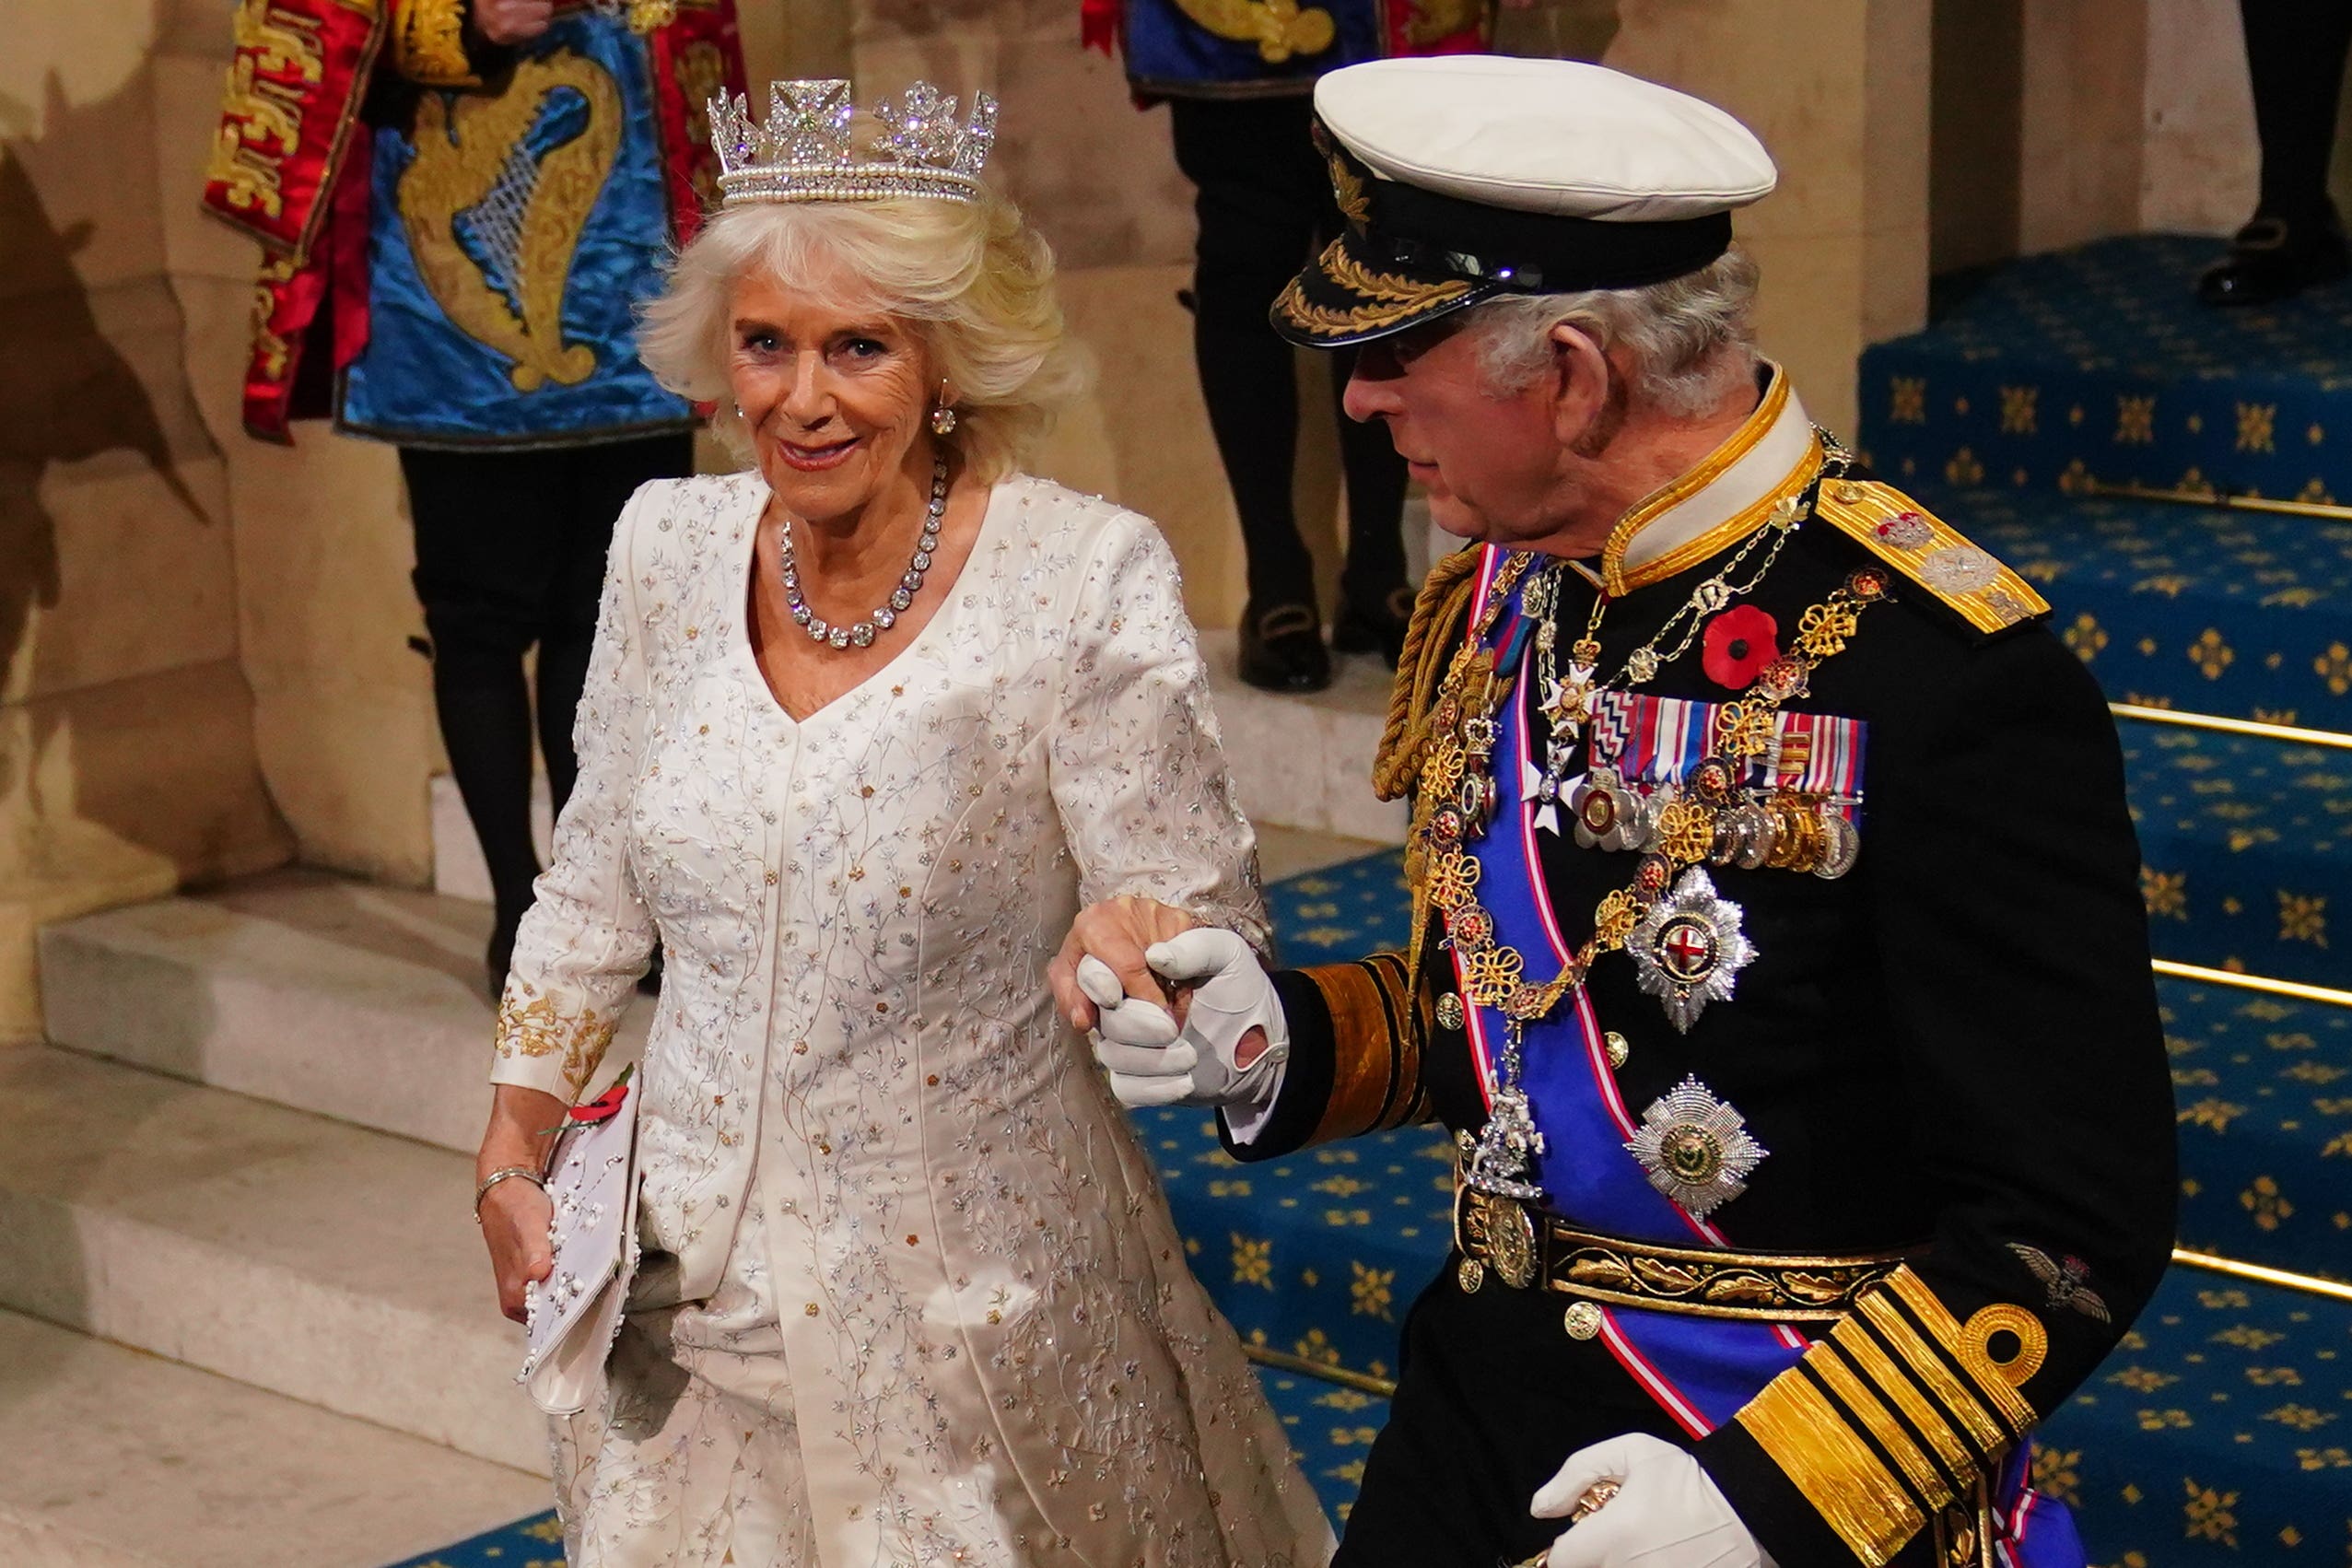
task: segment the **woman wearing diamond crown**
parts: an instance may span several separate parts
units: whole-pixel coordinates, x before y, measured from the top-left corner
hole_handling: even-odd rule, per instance
[[[884,134],[853,150],[848,83],[779,83],[763,128],[738,104],[713,104],[725,205],[682,254],[641,334],[646,361],[756,462],[754,472],[647,485],[620,517],[579,733],[582,772],[521,937],[501,1009],[480,1211],[508,1315],[548,1268],[549,1204],[535,1177],[544,1133],[585,1087],[657,938],[668,966],[638,1083],[642,1262],[600,1403],[555,1425],[557,1487],[575,1568],[653,1564],[1322,1564],[1332,1538],[1233,1334],[1191,1275],[1154,1176],[1108,1093],[1047,1001],[1044,968],[1081,902],[1132,894],[1262,939],[1252,834],[1235,807],[1173,558],[1148,521],[1013,469],[1072,383],[1047,245],[978,175],[996,107],[982,97],[967,120],[924,85],[875,110]]]

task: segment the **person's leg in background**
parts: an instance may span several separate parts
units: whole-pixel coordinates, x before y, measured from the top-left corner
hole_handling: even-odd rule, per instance
[[[1268,309],[1309,253],[1321,206],[1301,202],[1294,163],[1301,158],[1320,167],[1308,140],[1309,100],[1301,97],[1170,100],[1176,163],[1196,186],[1195,353],[1204,401],[1239,517],[1246,559],[1248,599],[1241,630],[1241,674],[1251,684],[1274,690],[1312,691],[1329,684],[1330,668],[1316,602],[1313,561],[1299,533],[1291,499],[1298,417],[1293,351],[1269,325]]]
[[[2199,295],[2209,304],[2263,304],[2346,275],[2352,266],[2340,220],[2326,191],[2347,50],[2352,50],[2352,5],[2344,0],[2240,0],[2262,158],[2261,193],[2255,217],[2237,235],[2229,257],[2204,275]]]
[[[544,610],[560,557],[564,452],[469,452],[402,448],[401,461],[409,493],[417,562],[413,579],[432,648],[434,696],[445,752],[483,853],[493,892],[496,922],[486,961],[493,991],[502,989],[515,935],[539,870],[531,827],[532,712],[523,658],[541,632]]]
[[[691,433],[683,432],[574,449],[567,454],[571,488],[567,514],[560,523],[562,556],[543,611],[536,671],[537,725],[554,813],[560,815],[577,781],[578,765],[573,742],[575,718],[593,646],[610,544],[622,508],[639,486],[649,480],[685,476],[694,471],[694,441]],[[638,989],[650,993],[658,989],[662,958],[658,946]]]
[[[693,437],[683,432],[570,449],[565,454],[570,493],[564,516],[555,521],[561,546],[538,626],[539,655],[536,665],[537,727],[555,813],[559,816],[578,778],[572,731],[593,644],[610,544],[620,512],[636,489],[650,480],[685,476],[693,472]]]
[[[1333,621],[1332,647],[1342,652],[1377,652],[1393,667],[1400,655],[1412,604],[1401,526],[1408,475],[1405,463],[1382,422],[1354,422],[1340,405],[1356,358],[1352,349],[1333,353],[1330,367],[1349,517],[1348,551],[1340,579],[1341,602]]]

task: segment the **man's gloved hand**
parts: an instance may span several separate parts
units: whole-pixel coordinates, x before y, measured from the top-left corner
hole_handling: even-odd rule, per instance
[[[1193,987],[1181,1031],[1164,1009],[1125,996],[1113,971],[1091,955],[1082,958],[1076,968],[1077,982],[1100,1012],[1094,1041],[1095,1054],[1109,1073],[1114,1093],[1124,1105],[1137,1108],[1175,1104],[1226,1107],[1260,1103],[1270,1095],[1289,1049],[1287,1028],[1277,994],[1247,942],[1230,931],[1199,927],[1147,948],[1145,957],[1153,971],[1176,985]]]
[[[1651,1435],[1629,1433],[1576,1451],[1534,1498],[1530,1511],[1538,1518],[1568,1518],[1597,1483],[1615,1482],[1616,1493],[1559,1537],[1548,1553],[1545,1568],[1776,1568],[1697,1460],[1687,1452]]]

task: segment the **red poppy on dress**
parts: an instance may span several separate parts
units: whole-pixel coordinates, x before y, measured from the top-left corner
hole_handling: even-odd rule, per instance
[[[1752,604],[1741,604],[1720,613],[1707,623],[1703,635],[1702,668],[1710,679],[1731,691],[1746,690],[1766,665],[1780,658],[1776,643],[1777,623],[1770,614]]]
[[[595,1123],[609,1119],[619,1111],[630,1089],[625,1079],[614,1085],[595,1099],[571,1107],[568,1118],[574,1122]]]

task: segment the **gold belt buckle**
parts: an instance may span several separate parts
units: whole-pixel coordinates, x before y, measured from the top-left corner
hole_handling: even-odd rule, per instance
[[[1512,1289],[1527,1289],[1538,1281],[1539,1254],[1537,1225],[1526,1207],[1516,1200],[1465,1186],[1458,1187],[1455,1218],[1457,1244],[1465,1256],[1457,1276],[1465,1293],[1477,1292],[1489,1270]]]

